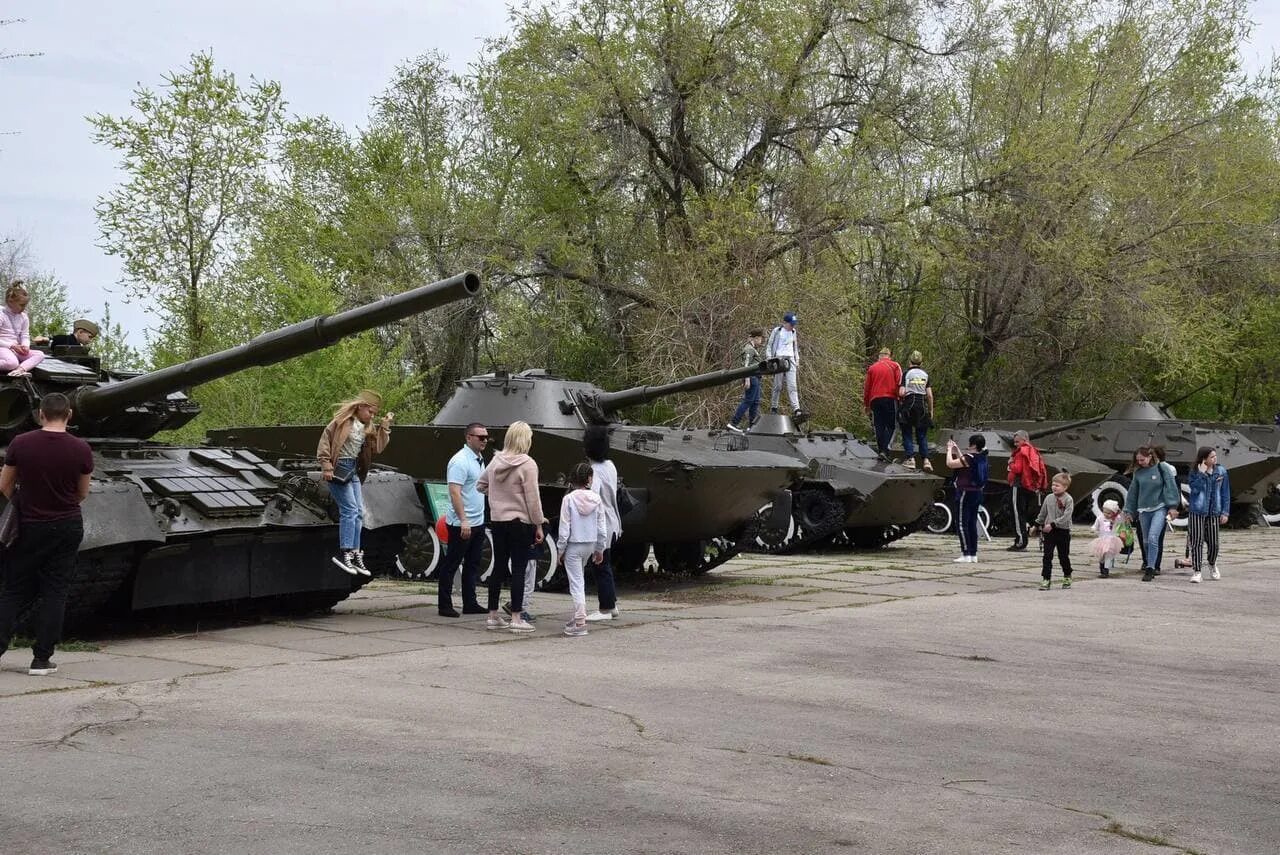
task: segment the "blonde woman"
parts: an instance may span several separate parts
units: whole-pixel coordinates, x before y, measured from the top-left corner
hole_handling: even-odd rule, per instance
[[[339,509],[339,554],[331,560],[349,574],[370,576],[371,572],[365,567],[360,541],[362,522],[362,503],[361,482],[370,468],[372,456],[383,451],[389,442],[391,423],[395,415],[389,412],[374,424],[383,399],[375,392],[364,390],[354,399],[339,405],[334,417],[322,432],[316,455],[322,467],[322,475]]]
[[[23,282],[19,280],[12,283],[7,289],[5,295],[5,304],[0,310],[0,372],[5,372],[11,377],[27,376],[32,368],[43,360],[45,355],[42,351],[31,349],[30,322],[26,309],[30,299]]]
[[[529,455],[533,433],[527,422],[515,421],[507,427],[502,451],[496,454],[478,481],[478,489],[488,496],[494,551],[494,567],[489,580],[487,629],[507,629],[516,633],[530,633],[535,627],[520,614],[524,609],[524,577],[530,549],[544,540],[542,525],[546,522],[540,498],[538,465]],[[510,578],[512,620],[508,623],[499,612],[503,581]]]

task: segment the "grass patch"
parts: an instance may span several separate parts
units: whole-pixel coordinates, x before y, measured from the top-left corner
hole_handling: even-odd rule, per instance
[[[72,639],[64,641],[56,645],[56,651],[71,652],[98,652],[102,649],[98,643]],[[34,639],[23,636],[15,636],[10,640],[9,649],[14,650],[31,647],[34,643]]]

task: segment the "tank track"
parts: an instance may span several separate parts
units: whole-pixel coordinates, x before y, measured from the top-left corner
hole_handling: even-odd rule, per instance
[[[844,520],[848,517],[848,510],[843,501],[827,490],[803,488],[793,493],[792,529],[782,537],[771,536],[770,532],[761,531],[747,546],[750,551],[778,555],[795,553],[824,546],[842,533]]]
[[[109,617],[116,611],[128,611],[129,603],[123,599],[123,592],[127,590],[127,583],[134,569],[136,559],[131,549],[106,549],[95,552],[78,554],[75,576],[69,587],[64,622],[66,628],[73,630],[89,627]],[[29,635],[34,634],[33,615],[35,603],[20,614],[15,625],[15,632]]]
[[[927,513],[911,523],[879,527],[851,528],[844,530],[830,540],[831,545],[859,549],[879,549],[925,528]]]

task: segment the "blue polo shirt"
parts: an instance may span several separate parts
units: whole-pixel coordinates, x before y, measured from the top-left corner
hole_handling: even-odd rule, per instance
[[[465,446],[450,459],[447,469],[447,483],[460,485],[464,509],[469,526],[477,526],[484,523],[484,496],[477,489],[478,480],[485,468],[482,456]],[[445,515],[447,524],[460,527],[461,523],[450,501],[447,505]]]

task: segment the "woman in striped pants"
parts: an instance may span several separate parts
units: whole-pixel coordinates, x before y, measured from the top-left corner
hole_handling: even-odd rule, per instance
[[[1188,539],[1193,571],[1190,581],[1195,584],[1202,581],[1202,561],[1204,546],[1208,545],[1208,563],[1210,567],[1210,578],[1216,580],[1221,578],[1218,562],[1219,544],[1219,527],[1227,522],[1230,505],[1230,490],[1228,476],[1224,466],[1218,465],[1216,451],[1210,447],[1200,447],[1197,453],[1196,462],[1188,477],[1190,492],[1189,502]]]

